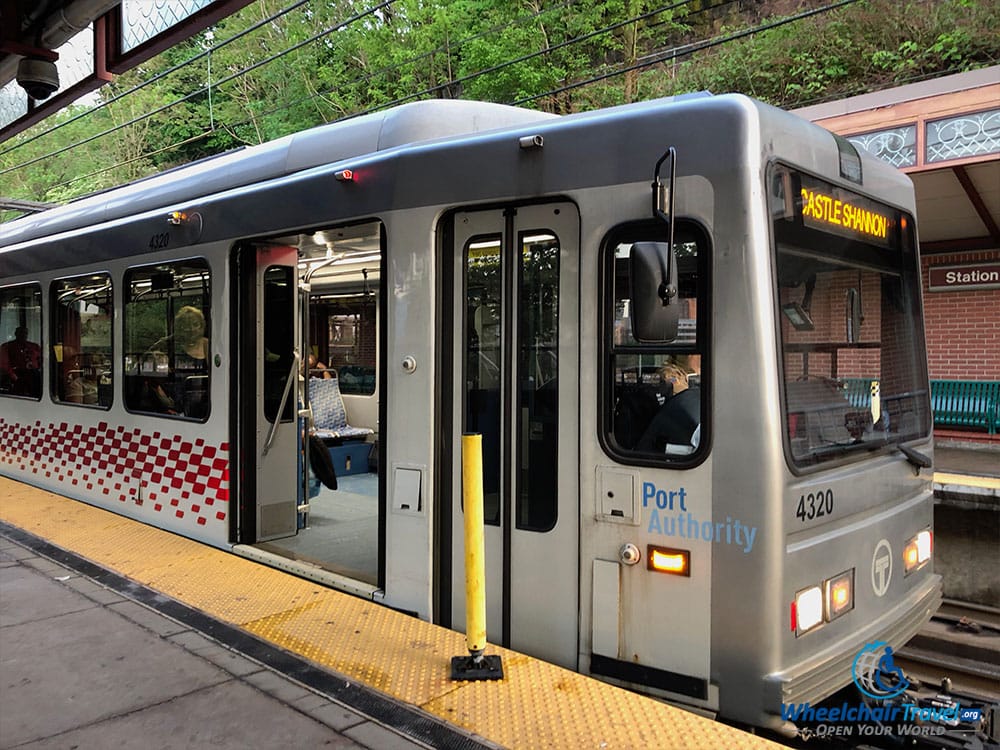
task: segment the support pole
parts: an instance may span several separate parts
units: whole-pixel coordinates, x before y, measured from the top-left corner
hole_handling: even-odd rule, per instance
[[[466,434],[462,439],[463,449],[462,454],[463,476],[465,558],[466,580],[466,643],[471,656],[478,657],[484,652],[486,643],[486,619],[484,521],[482,471],[482,439],[480,434]]]
[[[452,658],[452,680],[491,680],[504,678],[500,656],[484,656],[486,644],[486,616],[485,561],[482,461],[482,438],[480,434],[465,434],[462,438],[462,469],[466,586],[466,643],[469,653],[468,657],[460,656]]]

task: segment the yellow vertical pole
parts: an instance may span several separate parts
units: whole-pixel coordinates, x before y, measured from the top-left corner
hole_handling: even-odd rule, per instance
[[[478,434],[464,434],[462,438],[462,471],[466,588],[466,640],[469,656],[451,658],[451,680],[502,680],[504,676],[502,661],[499,655],[485,655],[486,634],[485,553],[482,460],[482,436]]]
[[[462,447],[464,526],[466,580],[466,643],[471,656],[477,659],[481,656],[486,646],[486,612],[483,489],[482,470],[482,436],[478,434],[465,434],[462,438]]]

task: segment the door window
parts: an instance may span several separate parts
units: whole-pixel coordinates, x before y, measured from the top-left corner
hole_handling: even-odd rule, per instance
[[[515,457],[518,501],[515,522],[517,528],[545,532],[556,524],[558,450],[559,300],[560,242],[554,233],[546,229],[522,231],[517,237],[516,268],[511,269],[516,286],[513,324],[517,332],[515,357],[514,425],[518,445]],[[482,434],[483,452],[484,516],[486,524],[501,525],[501,515],[503,379],[505,301],[513,298],[503,294],[505,267],[502,261],[502,238],[500,234],[473,237],[464,247],[465,289],[465,396],[464,431]]]
[[[559,436],[559,363],[558,356],[559,334],[559,296],[560,246],[557,236],[547,231],[521,232],[519,237],[518,372],[518,434],[521,438],[518,481],[517,528],[535,531],[546,531],[555,527]]]
[[[464,247],[466,317],[465,322],[465,402],[463,432],[482,434],[482,452],[484,507],[484,522],[489,525],[500,526],[501,460],[501,366],[503,355],[501,346],[502,304],[501,235],[473,237]]]

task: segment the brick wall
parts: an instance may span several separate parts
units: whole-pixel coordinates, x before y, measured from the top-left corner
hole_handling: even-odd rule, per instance
[[[1000,289],[938,292],[928,290],[928,267],[957,264],[1000,261],[1000,250],[992,250],[928,256],[921,258],[929,373],[931,379],[1000,380]]]

